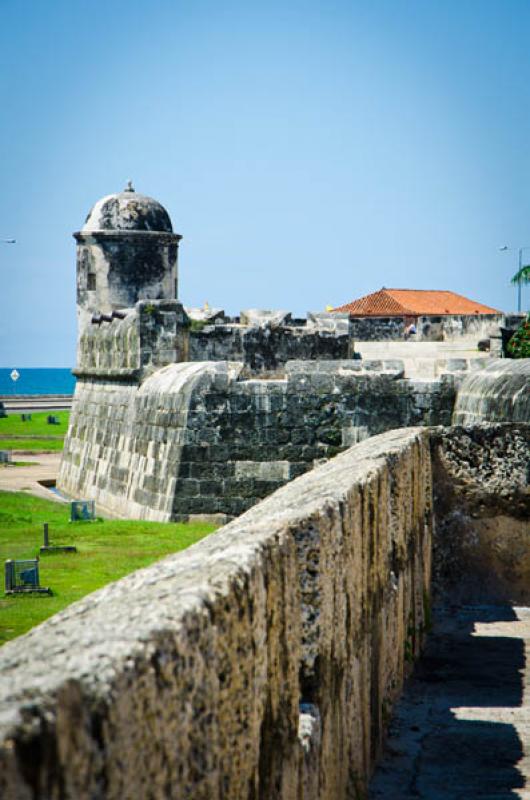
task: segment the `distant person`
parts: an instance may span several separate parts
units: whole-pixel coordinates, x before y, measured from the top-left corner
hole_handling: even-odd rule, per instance
[[[411,336],[417,334],[417,330],[414,322],[411,323],[406,327],[405,332],[405,339],[408,340]]]

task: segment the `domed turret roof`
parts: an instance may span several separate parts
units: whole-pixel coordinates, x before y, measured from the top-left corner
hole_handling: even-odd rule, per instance
[[[88,233],[99,231],[131,231],[173,233],[172,225],[169,215],[162,205],[154,199],[136,192],[129,181],[128,185],[124,191],[106,196],[97,201],[87,216],[82,232]]]

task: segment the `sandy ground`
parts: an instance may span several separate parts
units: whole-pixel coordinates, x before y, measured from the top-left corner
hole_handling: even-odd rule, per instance
[[[370,799],[375,800],[501,800],[530,798],[530,608],[513,607],[475,606],[456,609],[435,620],[435,627],[413,677],[408,684],[391,723],[385,750],[371,784]]]
[[[9,491],[23,491],[50,500],[62,501],[52,492],[40,485],[39,481],[48,480],[56,480],[59,470],[61,453],[37,453],[31,454],[12,451],[12,457],[14,461],[32,462],[32,466],[24,466],[20,467],[0,465],[0,490]]]

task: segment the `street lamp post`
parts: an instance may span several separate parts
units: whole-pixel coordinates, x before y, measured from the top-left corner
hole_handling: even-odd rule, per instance
[[[522,262],[522,254],[523,248],[519,248],[518,255],[518,270],[519,280],[517,281],[518,303],[517,310],[521,313],[521,288],[522,282],[521,278]]]
[[[517,310],[520,314],[521,310],[521,300],[522,272],[523,265],[522,260],[522,255],[524,250],[530,249],[530,245],[526,246],[520,247],[518,249],[518,272],[519,278],[516,283],[517,283],[517,295],[518,299],[517,306]],[[499,249],[502,251],[509,251],[514,249],[505,245]]]

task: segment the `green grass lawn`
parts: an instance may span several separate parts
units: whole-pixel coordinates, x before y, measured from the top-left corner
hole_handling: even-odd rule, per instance
[[[0,439],[0,450],[8,450],[29,451],[36,452],[59,451],[63,450],[64,443],[63,439],[52,440],[46,439]]]
[[[70,411],[45,411],[43,412],[31,412],[32,420],[23,422],[19,412],[10,412],[8,416],[0,419],[0,436],[25,437],[27,436],[31,438],[0,438],[0,449],[6,450],[47,451],[62,451],[64,443],[64,437],[67,431]],[[49,414],[59,418],[59,424],[48,424],[46,420]],[[54,436],[63,438],[51,439],[39,438],[39,437]]]
[[[3,572],[5,559],[34,558],[43,542],[43,522],[49,522],[50,543],[55,545],[74,544],[78,549],[77,554],[41,554],[40,559],[40,584],[52,588],[53,595],[31,595],[19,596],[5,595],[3,573],[0,595],[0,645],[23,633],[73,602],[108,583],[116,580],[171,553],[184,549],[213,531],[216,526],[202,523],[177,524],[136,521],[104,521],[69,523],[69,507],[21,493],[0,492],[0,561]]]
[[[16,436],[21,435],[27,435],[37,439],[39,436],[60,435],[64,436],[67,430],[70,412],[66,410],[62,411],[46,411],[30,412],[32,419],[23,423],[20,412],[8,412],[8,416],[4,418],[0,418],[0,434]],[[46,420],[48,416],[54,416],[59,419],[59,424],[48,424]]]

